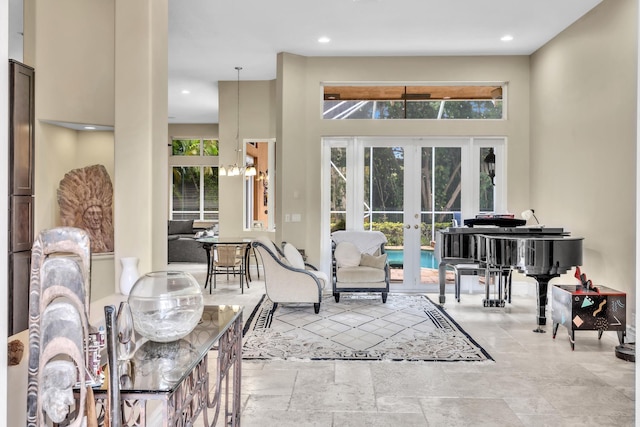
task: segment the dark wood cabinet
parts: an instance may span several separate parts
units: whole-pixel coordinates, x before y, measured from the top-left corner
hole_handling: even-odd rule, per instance
[[[35,70],[30,67],[13,60],[9,60],[9,139],[8,147],[9,169],[9,242],[8,313],[9,323],[8,334],[12,335],[28,328],[28,307],[31,253],[31,248],[34,236],[34,158],[35,140],[34,136],[35,114],[34,104],[35,100]]]
[[[30,251],[33,242],[34,232],[34,228],[33,196],[10,196],[10,214],[9,218],[11,226],[10,230],[10,252]]]
[[[9,273],[10,283],[14,284],[9,289],[8,301],[9,309],[9,324],[8,322],[9,336],[22,331],[28,329],[28,311],[29,289],[31,258],[31,250],[28,251],[17,252],[9,255]]]
[[[35,141],[34,134],[34,104],[35,100],[34,93],[34,69],[10,59],[9,85],[10,119],[9,135],[10,141],[9,148],[10,170],[10,195],[34,195],[34,145]]]

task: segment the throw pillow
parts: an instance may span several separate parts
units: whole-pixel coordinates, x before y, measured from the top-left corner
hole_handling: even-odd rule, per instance
[[[338,267],[356,267],[360,265],[361,254],[359,250],[356,245],[350,242],[340,242],[336,247],[334,254],[336,261]]]
[[[193,220],[169,220],[168,234],[193,234]]]
[[[279,254],[273,242],[268,238],[263,236],[258,236],[255,240],[261,243],[268,248],[271,253],[277,258],[280,259]]]
[[[386,264],[387,258],[387,253],[377,256],[371,255],[364,252],[361,257],[360,264],[361,266],[374,267],[372,268],[384,269]]]
[[[305,269],[305,265],[304,260],[302,256],[295,246],[290,243],[286,243],[284,247],[284,253],[285,257],[291,266],[295,268],[301,269]]]

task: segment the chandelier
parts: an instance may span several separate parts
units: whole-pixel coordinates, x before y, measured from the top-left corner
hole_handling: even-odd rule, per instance
[[[236,142],[236,148],[235,150],[236,154],[235,163],[231,164],[226,167],[223,165],[219,167],[219,176],[239,176],[243,175],[250,176],[254,176],[256,172],[255,168],[252,164],[245,168],[241,159],[243,151],[240,142],[239,134],[240,124],[240,72],[243,68],[238,66],[234,68],[237,72],[237,93],[236,136],[235,138]]]

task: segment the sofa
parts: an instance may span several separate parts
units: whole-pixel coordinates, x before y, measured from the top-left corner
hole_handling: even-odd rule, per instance
[[[178,262],[193,263],[207,263],[207,255],[201,243],[197,241],[195,236],[197,232],[205,230],[201,228],[194,228],[194,220],[168,220],[168,263]]]

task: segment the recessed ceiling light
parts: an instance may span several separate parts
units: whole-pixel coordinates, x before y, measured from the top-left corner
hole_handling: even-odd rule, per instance
[[[184,94],[190,94],[190,91],[185,89],[186,90],[182,90],[181,93]]]
[[[319,43],[328,43],[330,42],[330,38],[325,36],[321,37],[318,40]]]
[[[506,42],[511,41],[515,38],[511,35],[504,35],[500,40]]]

